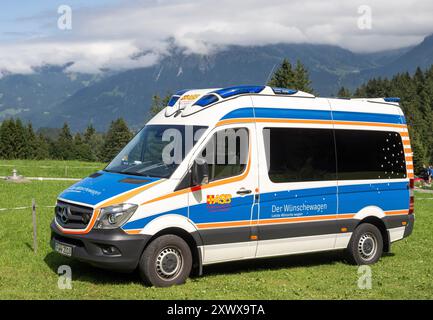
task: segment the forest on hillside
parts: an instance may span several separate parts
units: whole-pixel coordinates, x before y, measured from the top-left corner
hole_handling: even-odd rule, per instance
[[[95,161],[109,162],[132,137],[134,133],[122,118],[112,121],[107,133],[96,132],[93,126],[89,125],[83,133],[72,133],[66,122],[60,130],[49,129],[35,131],[31,123],[24,124],[20,119],[11,118],[2,122],[0,126],[0,159],[49,159]],[[406,116],[414,155],[414,165],[416,174],[421,171],[423,165],[433,164],[433,65],[429,69],[423,71],[419,67],[414,74],[404,73],[398,74],[391,78],[376,78],[372,79],[352,92],[343,87],[339,91],[337,96],[342,98],[361,97],[401,97],[400,104]],[[313,93],[311,87],[308,71],[299,60],[294,67],[286,58],[274,73],[268,84],[272,86],[290,88]],[[152,99],[151,116],[166,106],[170,95],[163,97],[156,95]],[[56,134],[51,133],[55,130]]]

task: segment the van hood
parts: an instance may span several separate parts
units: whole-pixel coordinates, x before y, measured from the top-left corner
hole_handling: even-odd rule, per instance
[[[80,203],[87,205],[94,206],[111,198],[134,189],[139,188],[156,181],[161,180],[161,178],[135,176],[123,174],[107,172],[105,171],[99,171],[96,173],[91,175],[76,183],[64,191],[59,195],[59,199],[69,201]]]

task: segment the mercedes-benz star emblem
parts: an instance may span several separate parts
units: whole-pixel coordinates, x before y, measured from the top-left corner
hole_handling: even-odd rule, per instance
[[[60,211],[59,214],[60,218],[63,223],[67,223],[69,219],[69,208],[67,207],[62,207],[58,210]]]

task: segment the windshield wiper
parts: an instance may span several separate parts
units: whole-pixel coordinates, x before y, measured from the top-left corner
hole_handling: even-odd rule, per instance
[[[136,176],[149,177],[161,178],[163,177],[155,176],[156,175],[143,174],[136,172],[125,171],[121,171],[117,173],[132,175]]]

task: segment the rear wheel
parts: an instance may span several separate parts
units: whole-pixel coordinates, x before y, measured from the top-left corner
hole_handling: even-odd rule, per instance
[[[163,235],[152,241],[144,251],[140,259],[139,268],[140,274],[142,278],[147,285],[151,285],[159,287],[165,287],[173,285],[183,284],[190,274],[192,266],[192,256],[191,251],[187,243],[181,238],[175,235]]]
[[[363,223],[357,227],[353,233],[347,249],[350,262],[354,264],[361,265],[373,264],[379,260],[382,255],[383,251],[383,239],[380,230],[375,226],[371,224],[367,223]]]

